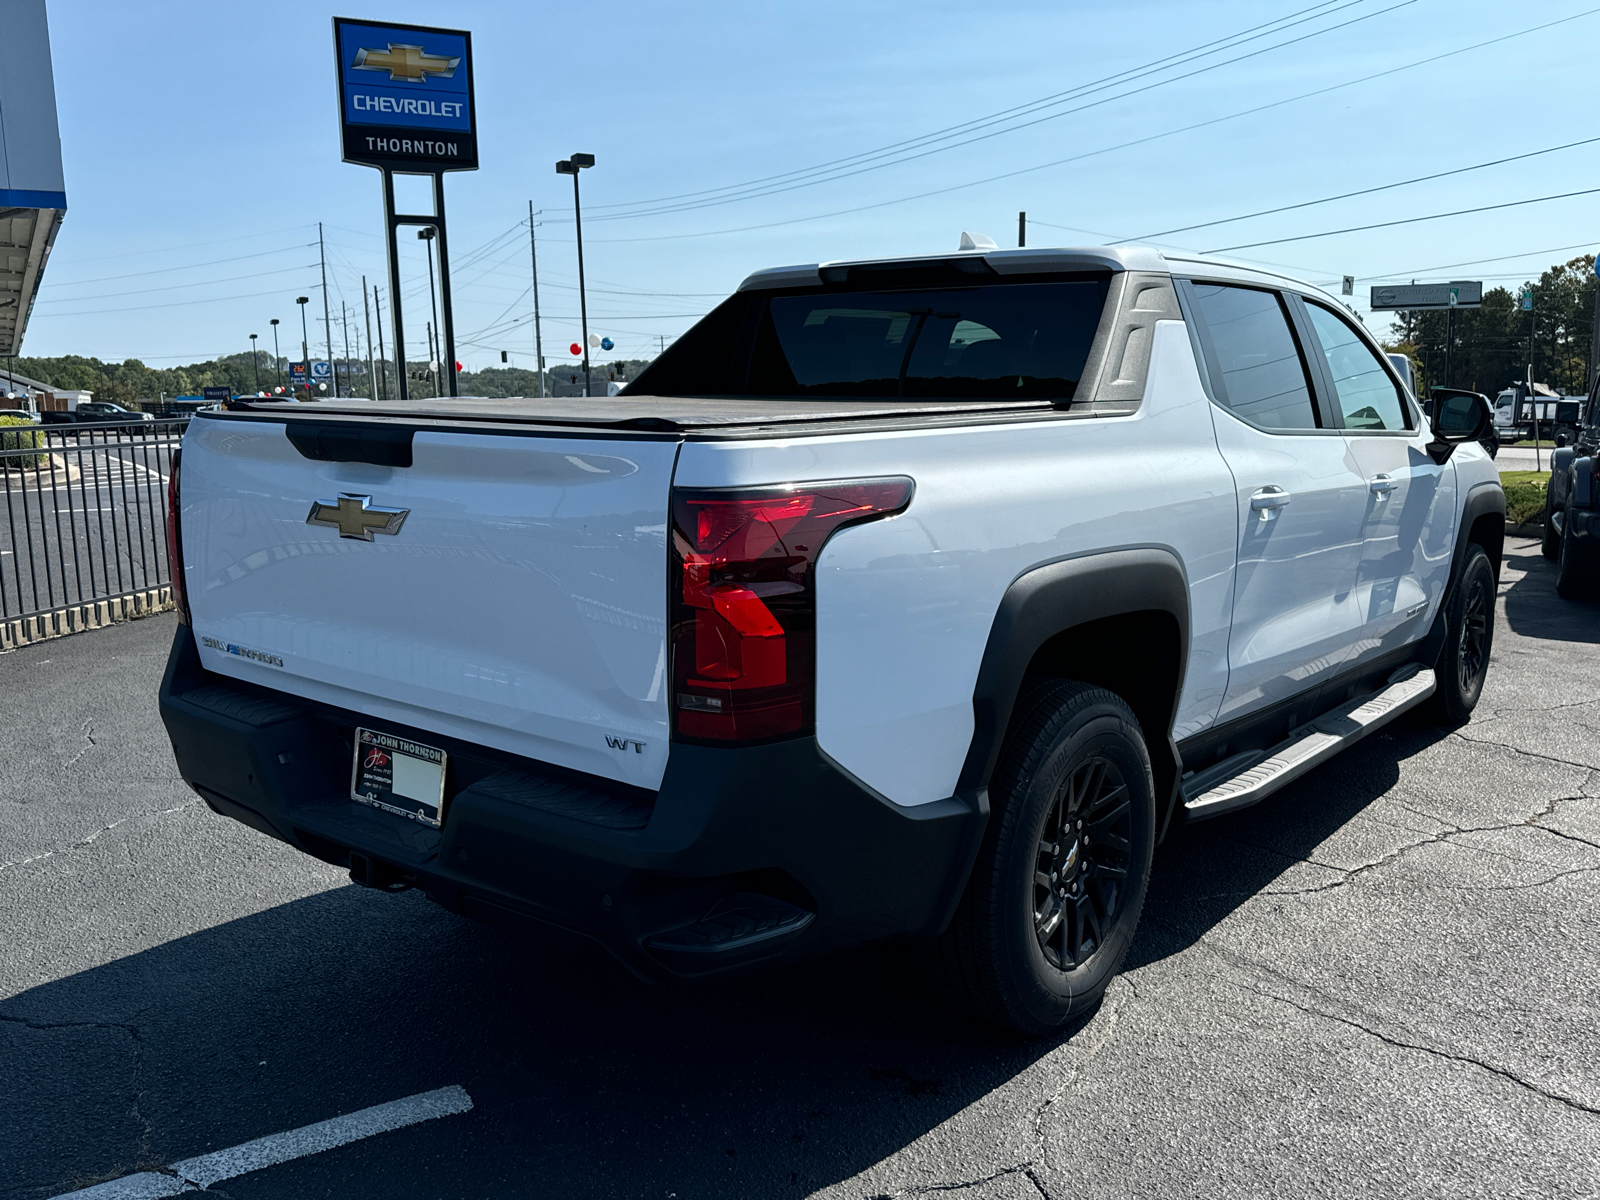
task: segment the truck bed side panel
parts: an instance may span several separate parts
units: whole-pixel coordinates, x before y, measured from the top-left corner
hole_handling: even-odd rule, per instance
[[[1218,450],[1186,330],[1180,321],[1157,323],[1145,400],[1134,416],[976,428],[934,429],[760,442],[690,441],[683,449],[676,478],[680,486],[731,486],[903,474],[916,480],[916,493],[906,514],[844,530],[829,541],[818,564],[817,736],[823,751],[873,788],[903,806],[929,803],[951,795],[973,734],[972,696],[986,642],[1003,593],[1012,581],[1033,566],[1084,553],[1137,546],[1172,548],[1188,573],[1191,603],[1190,657],[1177,716],[1178,738],[1203,730],[1213,719],[1227,683],[1227,642],[1236,535],[1233,482]]]

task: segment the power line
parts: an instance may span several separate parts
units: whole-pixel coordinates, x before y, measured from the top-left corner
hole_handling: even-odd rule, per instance
[[[1600,187],[1576,191],[1476,207],[1386,222],[1370,224],[1208,250],[1203,253],[1215,254],[1270,245],[1276,245],[1350,233],[1412,224],[1451,217],[1523,206],[1600,193]]]
[[[70,287],[102,282],[196,269],[284,253],[297,249],[308,248],[316,243],[307,243],[288,246],[272,250],[200,263],[154,269],[114,276],[70,281],[60,281],[52,280],[57,286]]]
[[[741,194],[696,202],[662,206],[634,212],[601,214],[594,220],[603,221],[663,215],[719,206],[743,200],[763,197],[847,178],[892,166],[896,166],[1072,115],[1186,80],[1384,15],[1417,2],[1413,0],[1399,0],[1387,8],[1293,38],[1181,74],[1060,111],[937,147],[903,155],[892,160],[853,167],[808,180],[747,190]],[[1366,0],[1352,0],[1346,7]]]
[[[63,261],[58,265],[63,268],[82,263],[105,261],[125,257],[174,252],[281,234],[309,228],[314,222],[275,230],[262,231],[173,247],[151,248]]]
[[[82,296],[53,298],[39,301],[40,305],[49,304],[73,303],[118,297],[144,295],[165,290],[189,289],[248,279],[258,279],[265,276],[313,269],[317,264],[307,264],[289,268],[285,268],[262,272],[258,271],[243,275],[218,279],[208,279],[199,283],[184,283],[143,288],[133,291]]]
[[[1593,7],[1572,15],[1532,26],[1397,66],[1207,120],[1023,168],[884,201],[786,219],[742,226],[685,233],[615,238],[595,238],[591,241],[618,244],[675,240],[757,231],[855,214],[986,185],[1085,160],[1231,121],[1408,71],[1536,33],[1600,13],[1600,7]]]
[[[1198,58],[1238,45],[1329,14],[1318,11],[1330,7],[1334,0],[1324,2],[1143,64],[1032,101],[915,137],[813,166],[796,169],[740,183],[653,199],[596,206],[597,220],[613,216],[648,215],[643,213],[609,213],[605,210],[671,205],[763,189],[782,188],[801,177],[833,175],[864,163],[909,152],[1056,105]],[[1367,0],[1349,0],[1334,10],[1336,12]]]
[[[1128,240],[1149,241],[1159,237],[1217,226],[1295,210],[1462,174],[1600,142],[1600,136],[1542,149],[1404,180],[1255,212],[1141,235]]]

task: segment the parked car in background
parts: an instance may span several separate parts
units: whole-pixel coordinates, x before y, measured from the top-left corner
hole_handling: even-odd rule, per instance
[[[78,404],[76,414],[79,423],[151,421],[155,419],[151,414],[143,412],[134,412],[112,402],[96,401],[85,401]]]
[[[1551,455],[1551,476],[1547,490],[1542,545],[1544,556],[1557,562],[1556,591],[1567,599],[1600,599],[1600,482],[1595,479],[1600,458],[1600,382],[1595,389],[1584,401],[1569,444],[1559,446]]]
[[[30,411],[19,409],[0,409],[0,418],[10,418],[23,420],[35,423],[39,422],[37,416]]]

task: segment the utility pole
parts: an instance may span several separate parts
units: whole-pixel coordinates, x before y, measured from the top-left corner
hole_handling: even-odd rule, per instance
[[[367,292],[366,276],[362,275],[363,301],[367,347],[367,359],[369,371],[369,389],[374,400],[379,399],[376,366],[376,362],[373,356],[371,309]]]
[[[435,337],[432,323],[426,323],[426,328],[429,358],[429,370],[433,380],[434,397],[438,396],[439,392],[437,358],[435,350]]]
[[[270,321],[274,338],[274,358],[275,376],[279,385],[282,385],[282,363],[279,348],[278,333],[279,319],[273,317]]]
[[[341,300],[341,315],[345,353],[346,377],[347,391],[354,396],[353,380],[351,372],[351,364],[349,340],[349,326],[347,308],[345,303]]]
[[[544,373],[544,357],[542,353],[542,336],[539,295],[537,277],[537,262],[535,228],[535,212],[531,199],[529,205],[530,249],[532,265],[532,281],[536,354],[536,366],[538,378],[538,394],[541,399],[545,396]]]
[[[338,397],[338,375],[334,359],[331,337],[332,330],[327,287],[325,253],[322,224],[319,220],[319,254],[325,315],[324,315],[329,360],[333,373],[334,395]]]
[[[378,337],[379,359],[384,363],[385,371],[383,381],[383,398],[388,399],[389,389],[386,376],[388,363],[383,338],[383,319],[381,309],[381,303],[378,286],[373,285],[373,304],[378,320]]]
[[[1018,245],[1020,249],[1026,246],[1026,211],[1019,211],[1018,218]]]

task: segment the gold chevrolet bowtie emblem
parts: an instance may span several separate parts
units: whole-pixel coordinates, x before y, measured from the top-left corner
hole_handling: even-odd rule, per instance
[[[338,529],[340,537],[372,541],[374,533],[397,535],[411,510],[371,506],[371,496],[341,493],[337,501],[313,501],[307,520],[308,524],[331,526]]]
[[[428,54],[420,46],[389,43],[386,50],[359,49],[353,65],[355,69],[390,72],[390,81],[425,82],[428,76],[451,78],[460,63],[460,58]]]

